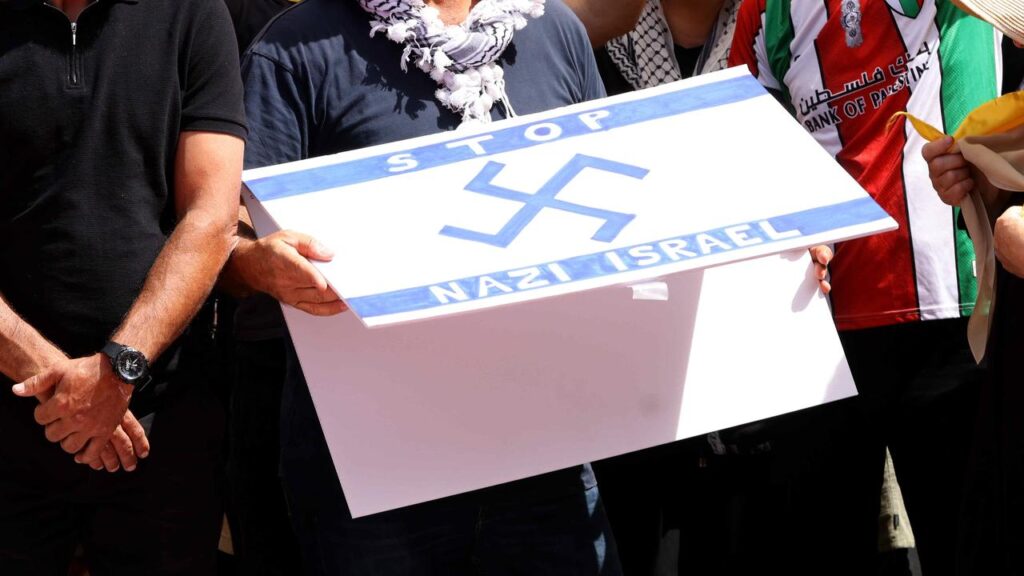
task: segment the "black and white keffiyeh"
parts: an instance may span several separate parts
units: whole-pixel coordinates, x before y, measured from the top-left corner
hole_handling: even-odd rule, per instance
[[[725,0],[716,23],[707,41],[703,52],[697,66],[697,73],[702,74],[724,69],[728,67],[728,61],[735,32],[738,12],[742,0]]]
[[[636,90],[652,87],[682,79],[682,74],[675,56],[673,40],[659,0],[647,0],[637,25],[631,32],[607,42],[606,49],[613,62],[628,83]]]
[[[613,62],[624,78],[633,88],[638,90],[676,81],[692,74],[701,74],[726,68],[736,25],[736,17],[741,0],[725,0],[718,17],[701,54],[695,70],[681,70],[675,54],[674,42],[660,0],[647,0],[637,24],[632,31],[607,43],[606,48]]]
[[[370,35],[383,33],[391,40],[405,46],[401,64],[404,71],[410,61],[440,85],[435,95],[442,104],[461,116],[463,125],[490,122],[490,110],[496,102],[502,102],[509,116],[514,115],[506,92],[503,69],[495,63],[513,39],[514,33],[527,25],[528,19],[540,17],[544,11],[544,0],[482,0],[473,7],[464,23],[456,25],[447,25],[442,22],[437,9],[426,5],[423,0],[359,0],[361,7],[373,16]]]

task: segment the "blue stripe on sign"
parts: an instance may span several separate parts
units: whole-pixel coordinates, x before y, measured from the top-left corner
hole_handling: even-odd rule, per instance
[[[457,137],[447,141],[352,161],[251,180],[245,183],[261,202],[356,184],[526,148],[545,143],[526,138],[524,134],[528,124],[486,133],[494,138],[481,143],[487,153],[479,156],[467,146],[448,147],[449,143],[466,139]],[[610,112],[608,116],[600,119],[601,131],[738,102],[766,94],[765,90],[753,77],[747,75],[735,78],[594,109]],[[560,139],[597,132],[581,121],[579,117],[589,111],[578,111],[571,114],[542,120],[538,120],[538,124],[555,124],[562,130]],[[387,164],[387,159],[400,154],[412,154],[418,163],[417,168],[396,172],[389,171],[395,166]]]
[[[396,291],[348,299],[347,303],[362,319],[427,309],[561,284],[570,283],[645,269],[653,269],[683,260],[695,260],[748,246],[769,244],[801,236],[807,236],[888,218],[888,214],[869,197],[754,221],[581,256],[531,267],[497,272]]]

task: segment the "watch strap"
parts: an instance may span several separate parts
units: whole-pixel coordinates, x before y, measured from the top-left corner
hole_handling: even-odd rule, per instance
[[[107,356],[112,361],[110,362],[115,362],[119,354],[126,346],[119,343],[112,341],[110,341],[105,344],[101,350],[101,352]]]

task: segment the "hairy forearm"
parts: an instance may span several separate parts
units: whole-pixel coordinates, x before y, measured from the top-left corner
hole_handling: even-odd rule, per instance
[[[123,323],[113,336],[114,341],[136,348],[153,361],[181,334],[210,292],[235,243],[239,186],[244,143],[239,139],[228,135],[203,132],[186,132],[179,140],[175,169],[175,199],[179,221],[174,231],[152,267],[140,294]]]
[[[44,338],[37,330],[22,319],[0,295],[0,372],[15,382],[20,382],[43,371],[47,367],[65,358],[64,354],[54,345]]]
[[[112,337],[114,341],[131,346],[143,352],[151,361],[158,357],[184,330],[213,288],[218,273],[228,258],[234,239],[234,223],[229,224],[208,215],[191,213],[180,222],[151,269],[141,293],[121,326]]]
[[[591,43],[595,47],[600,47],[612,39],[628,32],[634,28],[644,5],[644,0],[617,0],[609,2],[608,0],[566,0],[566,4],[573,10],[583,23],[588,33]]]

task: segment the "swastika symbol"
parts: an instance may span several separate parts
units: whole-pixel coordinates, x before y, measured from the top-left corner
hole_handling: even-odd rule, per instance
[[[502,163],[490,161],[466,187],[469,191],[525,204],[496,235],[446,225],[439,233],[443,235],[464,240],[474,241],[505,248],[546,208],[561,210],[606,221],[591,238],[597,241],[612,242],[635,215],[589,207],[557,199],[557,194],[561,191],[587,167],[639,179],[644,179],[650,170],[631,165],[590,156],[577,154],[533,195],[495,185],[492,180],[506,167]]]

